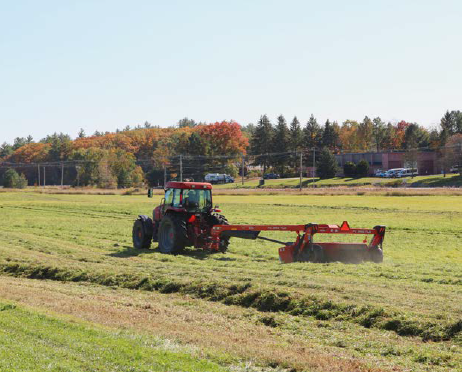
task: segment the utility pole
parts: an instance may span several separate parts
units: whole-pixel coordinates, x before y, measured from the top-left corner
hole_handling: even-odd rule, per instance
[[[245,158],[243,154],[242,159],[242,185],[244,185],[244,174]]]
[[[302,167],[303,155],[301,150],[300,155],[300,186],[299,188],[301,192],[302,190],[302,178],[303,174]]]
[[[315,181],[315,146],[313,149],[313,163],[312,180],[313,188],[315,188],[315,183],[314,185]]]
[[[61,189],[63,189],[64,173],[64,162],[61,162]]]
[[[46,169],[44,165],[43,170],[43,184],[44,188],[46,184],[46,171],[45,171]]]
[[[37,186],[40,187],[40,165],[38,162],[37,166],[38,174],[38,181]]]
[[[266,153],[265,156],[266,157],[264,161],[262,173],[262,180],[264,180],[265,176],[265,174],[267,163],[266,163],[268,159],[268,153]]]
[[[77,175],[77,187],[79,187],[80,183],[80,168],[81,166],[79,165],[74,166],[76,167]]]
[[[184,181],[183,180],[183,170],[182,159],[182,155],[180,155],[180,182]]]
[[[167,175],[166,170],[166,166],[164,163],[164,188],[166,188],[166,183]]]

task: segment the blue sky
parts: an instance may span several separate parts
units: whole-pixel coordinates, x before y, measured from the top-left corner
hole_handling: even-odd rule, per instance
[[[446,110],[462,109],[462,8],[459,0],[398,0],[256,1],[101,1],[46,1],[0,0],[0,143],[31,134],[37,140],[52,132],[65,132],[75,137],[81,126],[89,135],[96,130],[107,131],[148,122],[166,127],[185,117],[208,122],[233,119],[242,124],[256,122],[261,114],[266,113],[274,120],[281,113],[289,120],[295,115],[304,123],[312,112],[322,124],[327,118],[339,121],[379,116],[388,121],[408,120],[427,126],[436,125]]]

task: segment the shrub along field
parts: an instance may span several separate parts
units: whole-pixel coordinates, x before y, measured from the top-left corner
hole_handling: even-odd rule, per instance
[[[366,263],[355,265],[337,263],[321,264],[307,263],[279,264],[278,244],[233,238],[226,254],[209,254],[200,250],[188,249],[181,255],[165,255],[153,250],[133,250],[131,242],[132,221],[139,214],[150,215],[161,196],[152,199],[133,195],[68,195],[0,192],[0,370],[339,370],[376,370],[461,371],[462,223],[461,196],[285,195],[222,195],[214,197],[231,223],[301,224],[310,222],[339,224],[346,219],[352,227],[369,228],[379,224],[387,226],[383,264]],[[262,232],[265,236],[286,241],[295,239],[290,233]],[[319,235],[318,239],[335,240]]]

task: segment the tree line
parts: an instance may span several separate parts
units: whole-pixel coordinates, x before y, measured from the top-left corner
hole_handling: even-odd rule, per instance
[[[288,125],[284,116],[280,115],[273,124],[267,115],[262,115],[256,123],[241,126],[233,120],[206,124],[184,117],[174,126],[162,128],[147,123],[133,128],[127,127],[114,133],[97,131],[89,137],[81,129],[75,139],[65,133],[55,133],[35,142],[31,136],[15,138],[13,144],[3,143],[0,147],[0,165],[11,163],[38,164],[50,162],[77,161],[79,166],[64,171],[64,183],[83,186],[94,185],[102,187],[123,187],[140,185],[146,180],[160,180],[165,167],[179,163],[178,155],[190,156],[188,167],[192,170],[191,175],[199,179],[211,170],[218,170],[237,175],[240,170],[239,163],[242,155],[255,154],[251,164],[262,166],[265,174],[270,168],[287,177],[298,173],[301,153],[305,165],[319,164],[319,175],[323,174],[328,165],[320,166],[320,160],[341,152],[360,152],[402,150],[412,153],[416,148],[437,149],[447,146],[461,145],[462,111],[447,111],[442,117],[439,128],[428,129],[416,123],[401,121],[397,123],[387,123],[378,117],[371,119],[366,116],[362,121],[346,120],[341,124],[327,120],[322,126],[313,115],[302,125],[295,116]],[[39,184],[39,170],[30,167],[22,171],[30,184]],[[46,171],[49,184],[58,184],[63,176],[58,167]],[[170,168],[171,178],[176,176]]]
[[[39,164],[45,165],[52,162],[76,161],[77,166],[64,171],[64,184],[84,186],[93,185],[101,187],[120,187],[139,186],[154,172],[162,172],[163,167],[172,164],[179,154],[209,157],[206,161],[199,159],[197,164],[205,170],[212,167],[227,167],[230,162],[229,158],[222,159],[213,157],[224,155],[239,156],[246,153],[248,139],[243,135],[240,125],[233,121],[218,122],[206,125],[201,123],[185,125],[183,119],[177,126],[165,128],[156,127],[146,124],[143,128],[127,129],[113,133],[98,133],[87,137],[82,130],[74,141],[68,134],[58,133],[49,136],[35,143],[31,137],[15,139],[13,144],[3,143],[0,148],[0,165],[7,165],[8,163]],[[61,177],[59,165],[40,171],[30,167],[21,170],[26,176],[30,184],[41,184],[39,173],[44,171],[50,184],[59,184]]]

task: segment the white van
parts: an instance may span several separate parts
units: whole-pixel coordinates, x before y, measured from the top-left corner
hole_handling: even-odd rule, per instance
[[[234,178],[229,175],[225,174],[213,173],[209,174],[208,173],[205,177],[205,181],[213,184],[216,183],[232,183],[234,182]]]
[[[416,168],[405,168],[397,173],[397,177],[409,177],[418,175],[418,172]]]
[[[220,178],[221,180],[221,175],[217,173],[210,173],[205,176],[205,181],[210,183],[214,183],[219,182]]]

